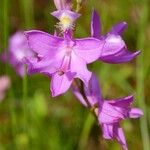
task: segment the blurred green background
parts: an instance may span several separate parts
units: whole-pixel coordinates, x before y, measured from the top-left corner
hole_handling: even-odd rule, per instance
[[[11,87],[7,93],[6,98],[0,104],[0,150],[85,150],[119,150],[121,149],[119,145],[116,141],[107,141],[102,138],[101,130],[99,127],[97,122],[87,109],[82,106],[70,91],[60,97],[52,98],[50,93],[49,86],[50,80],[46,77],[42,75],[34,75],[26,77],[22,79],[17,75],[11,66],[0,63],[0,75],[8,74],[11,78]],[[128,27],[123,36],[130,50],[141,50],[140,56],[128,63],[117,65],[105,64],[101,62],[97,62],[89,66],[90,69],[97,74],[100,80],[104,98],[111,99],[129,95],[133,93],[135,96],[134,106],[137,106],[143,109],[145,115],[139,120],[128,120],[121,123],[124,128],[129,150],[150,150],[149,144],[150,122],[150,103],[149,99],[150,95],[150,26],[150,0],[84,0],[83,6],[81,11],[82,15],[78,21],[75,36],[78,37],[86,37],[90,35],[90,20],[92,9],[95,8],[101,16],[103,33],[106,33],[111,27],[113,25],[121,21],[125,21],[128,23]],[[17,30],[39,29],[53,34],[55,25],[57,20],[49,14],[55,10],[53,0],[1,0],[0,7],[0,52],[6,49],[9,37]]]

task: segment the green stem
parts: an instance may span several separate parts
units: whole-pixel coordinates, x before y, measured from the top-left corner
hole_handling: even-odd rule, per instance
[[[94,116],[92,115],[94,114],[89,113],[89,115],[88,115],[83,127],[83,128],[79,141],[79,146],[78,150],[85,150],[86,148],[86,146],[90,132],[95,120]]]
[[[15,107],[14,95],[13,93],[12,84],[8,94],[9,98],[9,110],[11,122],[11,131],[13,139],[12,142],[14,148],[15,146],[15,137],[17,130],[16,116]],[[7,51],[8,44],[7,46],[8,43],[9,31],[9,14],[8,16],[9,10],[9,2],[10,4],[9,0],[3,0],[3,26],[4,24],[3,29],[4,45],[5,52],[7,53],[8,49]],[[10,72],[9,72],[7,63],[6,62],[5,69],[6,74],[9,74],[10,76]]]
[[[23,107],[22,105],[23,109],[24,123],[24,128],[26,132],[27,126],[27,117],[26,116],[28,112],[27,109],[27,104],[26,106],[27,102],[27,96],[28,98],[27,93],[28,93],[27,88],[27,79],[26,68],[24,65],[24,71],[25,73],[23,79]]]
[[[145,101],[144,86],[144,57],[145,39],[145,31],[144,33],[148,20],[148,1],[146,0],[142,2],[141,5],[143,4],[143,8],[142,6],[140,13],[141,14],[139,22],[139,33],[137,43],[137,47],[142,50],[141,54],[140,55],[137,59],[137,98],[139,106],[140,107],[141,107],[144,113],[144,117],[143,115],[140,120],[140,125],[142,138],[143,146],[143,150],[149,150],[150,148],[149,137],[148,126],[147,117],[147,113]]]
[[[33,0],[20,0],[21,5],[22,15],[24,18],[24,24],[22,24],[26,27],[24,28],[30,28],[34,26],[34,11],[33,4]]]
[[[30,27],[31,29],[34,25],[34,15],[33,0],[20,0],[21,7],[23,19],[24,20],[22,25],[23,25],[25,29],[29,30]],[[26,66],[24,66],[25,76],[24,74],[23,81],[23,100],[22,104],[23,106],[22,105],[24,120],[24,133],[25,131],[29,140],[30,138],[29,126],[28,122],[29,118],[28,118],[30,115],[28,111],[28,104],[27,106],[28,102],[27,103],[28,95],[28,79],[26,71]],[[29,148],[29,144],[31,143],[27,143],[27,147]],[[30,139],[29,141],[31,141]]]

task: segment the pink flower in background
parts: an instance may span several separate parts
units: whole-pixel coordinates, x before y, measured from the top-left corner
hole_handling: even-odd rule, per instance
[[[1,76],[0,79],[0,101],[4,99],[6,90],[10,87],[10,80],[8,76]]]
[[[99,59],[101,61],[113,64],[120,63],[128,62],[129,61],[136,57],[140,52],[140,51],[135,52],[131,52],[128,50],[126,45],[121,36],[121,35],[123,32],[127,27],[127,23],[125,22],[118,23],[117,25],[113,26],[111,30],[104,36],[102,35],[101,26],[101,22],[99,17],[96,11],[94,10],[92,15],[91,26],[91,36],[101,40],[104,39],[106,43],[104,46],[103,51]]]
[[[25,73],[24,58],[26,57],[30,57],[34,55],[34,53],[29,49],[26,37],[24,36],[23,32],[19,31],[14,34],[14,35],[10,37],[9,41],[8,45],[9,44],[7,53],[3,54],[2,55],[2,60],[7,63],[7,62],[14,67],[14,68],[18,74],[22,77],[23,77]]]
[[[89,87],[84,87],[84,92],[87,99],[88,100],[86,100],[77,88],[73,87],[73,91],[75,95],[82,104],[87,107],[87,101],[91,108],[94,109],[95,112],[97,117],[98,117],[99,124],[101,125],[103,133],[103,137],[106,139],[117,139],[117,140],[121,145],[124,150],[128,150],[123,130],[120,126],[120,122],[123,120],[130,118],[138,118],[143,115],[143,113],[140,109],[136,108],[131,108],[131,105],[133,101],[133,97],[132,95],[130,96],[117,99],[113,100],[104,100],[102,97],[102,96],[98,81],[95,75],[93,74],[91,79],[89,83]]]

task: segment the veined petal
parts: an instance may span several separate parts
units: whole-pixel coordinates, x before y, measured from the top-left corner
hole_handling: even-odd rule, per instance
[[[121,22],[112,27],[111,31],[108,33],[112,34],[121,35],[127,27],[127,23],[125,22]]]
[[[84,82],[84,83],[87,88],[92,74],[90,71],[88,71],[86,64],[86,62],[81,58],[73,52],[72,51],[71,57],[70,70],[71,72],[76,74],[75,78],[76,77],[80,79]]]
[[[72,82],[74,77],[74,74],[70,72],[68,72],[62,75],[60,75],[57,73],[53,74],[52,77],[50,89],[51,89],[52,95],[54,97],[64,93],[68,90],[71,85]]]
[[[96,38],[100,38],[101,34],[101,23],[98,13],[97,14],[96,10],[93,10],[92,14],[91,25],[91,36]]]
[[[49,56],[50,58],[54,56],[55,54],[55,52],[56,54],[63,43],[63,38],[57,37],[41,31],[35,30],[30,30],[32,31],[28,31],[24,32],[27,38],[28,42],[29,45],[32,50],[38,54],[42,56],[49,54]]]
[[[77,39],[76,42],[75,46],[73,47],[76,54],[84,60],[87,62],[85,63],[89,63],[93,62],[99,58],[102,52],[104,44],[104,41],[99,40],[94,38],[85,38],[83,39]]]

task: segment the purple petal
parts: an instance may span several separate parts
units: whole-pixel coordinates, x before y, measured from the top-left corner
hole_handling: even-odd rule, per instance
[[[104,42],[93,38],[84,38],[86,39],[82,39],[76,40],[76,45],[74,47],[75,53],[86,61],[86,63],[90,63],[98,59],[100,56],[102,52],[102,49],[104,45]]]
[[[84,82],[85,86],[88,87],[89,81],[91,77],[92,73],[89,71],[88,70],[86,64],[86,63],[83,59],[79,57],[73,52],[72,53],[70,67],[70,69],[72,73],[76,73],[76,77],[80,79]]]
[[[102,124],[103,137],[106,139],[113,139],[113,125],[109,124]]]
[[[114,132],[113,130],[114,134],[114,139],[115,137],[120,144],[124,150],[128,150],[127,143],[126,145],[126,141],[123,130],[120,126],[119,128],[119,124],[115,124],[114,127]]]
[[[47,56],[40,58],[37,57],[33,58],[35,57],[30,58],[26,58],[26,63],[28,67],[28,72],[29,74],[38,73],[43,73],[47,75],[51,75],[52,74],[58,70],[59,70],[60,67],[63,61],[64,55],[63,51],[60,51],[60,52],[53,56],[53,58],[50,58],[48,54]]]
[[[117,54],[125,47],[126,47],[125,43],[124,42],[121,37],[122,36],[111,34],[109,34],[105,39],[105,43],[103,47],[103,49],[101,55],[99,59],[101,60],[101,58],[108,57],[108,56],[112,57]]]
[[[142,116],[143,115],[143,111],[140,109],[136,108],[132,108],[129,112],[128,116],[129,114],[129,118],[138,118]]]
[[[81,14],[68,10],[58,10],[51,13],[51,15],[52,15],[58,19],[59,20],[61,20],[62,16],[66,16],[72,20],[73,23],[78,17],[79,19],[80,15]]]
[[[49,54],[49,57],[53,57],[55,54],[56,53],[58,52],[59,48],[63,43],[63,39],[49,34],[41,31],[36,30],[32,30],[30,31],[26,31],[25,34],[28,40],[28,43],[31,49],[38,54],[42,56],[45,55]]]
[[[91,36],[96,38],[100,38],[101,34],[101,22],[98,14],[94,9],[92,13],[91,26]]]
[[[109,32],[110,34],[121,35],[127,27],[127,23],[125,22],[121,22],[112,27],[111,31]]]
[[[73,93],[81,103],[83,106],[87,107],[88,106],[86,102],[85,101],[85,100],[77,87],[73,86],[72,85],[72,89]]]
[[[102,100],[102,96],[99,84],[99,82],[95,74],[92,74],[92,76],[89,82],[89,84],[88,88],[85,88],[85,93],[92,107],[94,104],[100,103],[98,102]]]
[[[74,74],[72,74],[69,72],[66,73],[62,75],[60,75],[57,73],[53,74],[51,82],[51,88],[52,96],[54,97],[64,93],[68,90],[71,85],[72,82],[74,77]]]
[[[128,148],[126,142],[126,141],[123,130],[118,123],[113,123],[115,124],[102,124],[103,137],[106,139],[111,139],[109,140],[113,139],[117,139],[117,140],[124,150],[128,150]]]
[[[105,102],[101,103],[101,108],[99,110],[99,114],[98,118],[100,123],[105,123],[107,124],[119,122],[121,119],[124,119],[124,114],[122,114],[122,112],[117,110],[114,106],[110,105],[108,102],[104,101]]]
[[[85,94],[91,106],[93,106],[98,103],[99,103],[100,100],[102,100],[102,98],[99,85],[98,79],[97,79],[95,74],[92,74],[92,76],[89,82],[89,86],[87,87],[83,87],[84,89]],[[85,100],[80,91],[80,89],[74,85],[72,86],[73,92],[75,95],[84,106],[87,107],[87,102],[86,104]]]
[[[133,98],[133,95],[130,95],[130,96],[117,99],[109,101],[110,104],[114,106],[127,108],[130,107],[131,103],[132,104],[134,96]]]
[[[138,54],[139,56],[140,51],[135,52],[133,53],[127,50],[125,49],[127,48],[123,48],[120,53],[113,55],[115,56],[110,56],[106,57],[108,56],[100,58],[100,60],[104,62],[113,64],[122,63],[128,62],[135,58]]]

